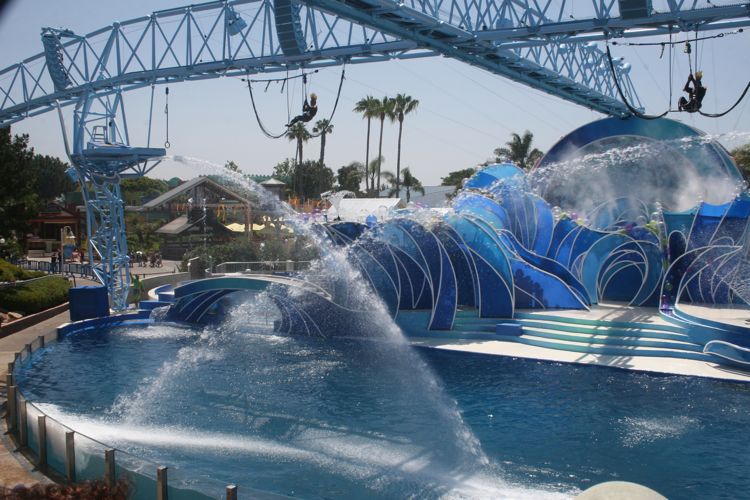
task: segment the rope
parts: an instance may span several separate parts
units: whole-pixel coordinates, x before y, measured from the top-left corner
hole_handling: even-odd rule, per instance
[[[655,120],[664,117],[669,113],[670,109],[668,109],[660,115],[647,115],[642,113],[631,105],[627,100],[627,99],[623,92],[618,79],[611,54],[609,44],[607,44],[606,49],[609,65],[617,91],[621,99],[630,112],[634,115],[647,120]]]
[[[263,133],[268,137],[274,139],[278,139],[285,136],[287,134],[287,130],[280,134],[273,134],[266,129],[260,118],[256,105],[253,94],[251,81],[250,78],[246,79],[253,110],[258,124]]]
[[[169,109],[168,105],[169,93],[169,89],[167,86],[165,90],[166,101],[165,105],[166,125],[166,136],[164,145],[165,149],[169,149],[171,145],[169,141]]]
[[[747,94],[750,89],[750,81],[748,81],[747,85],[737,101],[728,109],[723,112],[719,113],[705,113],[699,110],[698,111],[699,114],[705,117],[713,118],[717,118],[722,117],[730,112],[736,108],[744,98]]]
[[[339,101],[342,89],[345,78],[345,62],[342,67],[342,71],[337,92],[335,103],[330,116],[328,120],[329,124],[333,120]],[[322,130],[319,134],[311,134],[311,138],[316,138],[323,134]]]
[[[280,134],[274,134],[268,131],[260,118],[255,101],[251,83],[252,82],[281,82],[285,85],[287,80],[302,78],[303,84],[303,94],[306,99],[307,95],[306,91],[307,85],[307,73],[301,73],[303,74],[290,77],[275,79],[253,80],[246,78],[247,85],[255,117],[263,133],[268,137],[272,139],[278,139],[287,135],[287,130]],[[345,77],[345,63],[344,63],[339,84],[336,98],[333,109],[328,121],[331,122],[335,114],[340,97]],[[289,107],[288,90],[287,92],[287,107],[288,117],[290,116]],[[311,138],[319,137],[323,132],[316,134],[311,134]],[[312,73],[318,73],[317,69]]]
[[[719,118],[725,116],[737,107],[747,94],[750,89],[750,81],[748,81],[747,85],[735,103],[725,111],[718,113],[706,113],[698,109],[697,112],[704,117],[713,118]],[[695,47],[695,69],[698,70],[698,46],[697,41],[699,40],[696,30]],[[689,42],[686,41],[686,48],[688,55],[688,60],[691,75],[693,72],[693,65],[690,56],[690,47]]]

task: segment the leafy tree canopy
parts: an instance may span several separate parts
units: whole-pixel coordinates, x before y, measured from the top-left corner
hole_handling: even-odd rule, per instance
[[[285,183],[290,189],[294,195],[307,199],[312,198],[318,198],[321,193],[332,189],[335,180],[335,176],[332,170],[319,162],[310,160],[303,162],[300,167],[291,159],[287,159],[274,166],[273,177]]]
[[[68,191],[74,190],[74,186],[65,173],[67,165],[58,159],[49,156],[35,155],[32,149],[28,147],[28,135],[12,136],[10,127],[0,128],[0,196],[0,237],[8,238],[13,234],[22,237],[26,232],[27,226],[26,221],[35,215],[42,206]]]
[[[407,204],[410,200],[412,192],[418,192],[423,195],[425,194],[424,188],[419,180],[411,174],[409,166],[400,172],[400,189],[405,191]],[[389,185],[387,197],[392,197],[398,194],[399,189],[396,186],[397,176],[388,171],[384,171],[383,175]]]
[[[355,193],[359,193],[361,183],[363,178],[364,170],[364,166],[359,162],[353,162],[346,166],[342,166],[338,171],[337,179],[340,189],[351,191]]]
[[[167,182],[163,180],[142,176],[122,180],[120,184],[121,188],[121,192],[124,200],[127,205],[141,205],[145,199],[151,199],[164,193],[169,190],[169,186]]]
[[[494,149],[494,154],[497,156],[496,161],[511,161],[520,167],[525,170],[532,168],[538,160],[542,158],[543,152],[535,148],[532,149],[533,135],[528,129],[522,136],[514,132],[510,141],[506,142],[506,147],[502,147]]]
[[[744,145],[732,150],[730,153],[734,159],[738,167],[746,180],[750,180],[750,143]]]
[[[469,168],[450,172],[447,176],[441,178],[441,186],[454,186],[458,189],[462,187],[463,180],[472,177],[476,172],[476,168]]]

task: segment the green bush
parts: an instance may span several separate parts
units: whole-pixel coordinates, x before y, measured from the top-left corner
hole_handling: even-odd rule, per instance
[[[20,280],[25,280],[34,278],[44,276],[45,272],[35,271],[28,271],[20,268],[20,267],[13,265],[2,259],[0,259],[0,282],[10,282]]]
[[[25,284],[0,288],[0,307],[9,311],[18,312],[26,315],[35,313],[61,304],[67,301],[70,284],[67,279],[57,276],[52,276],[48,278],[38,280]]]

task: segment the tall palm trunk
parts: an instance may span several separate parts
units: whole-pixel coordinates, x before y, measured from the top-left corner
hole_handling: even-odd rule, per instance
[[[379,148],[378,153],[377,179],[377,196],[380,197],[381,187],[381,172],[382,152],[383,130],[384,126],[385,114],[381,112],[380,123]]]
[[[321,166],[321,168],[324,164],[324,156],[326,140],[326,133],[324,130],[321,134],[321,149],[319,162]]]
[[[301,137],[298,140],[298,153],[297,170],[296,168],[297,174],[296,176],[298,181],[298,197],[303,200],[302,187],[302,169],[303,147],[303,143]]]
[[[369,116],[367,119],[367,135],[366,152],[365,171],[364,175],[366,184],[366,192],[370,192],[369,167],[369,151],[370,147],[369,146],[371,127],[371,119]]]
[[[400,196],[400,162],[401,148],[402,132],[403,118],[403,114],[399,114],[399,133],[398,137],[397,160],[396,185],[396,197],[399,198]],[[407,189],[407,202],[409,201],[408,196],[409,196],[408,187]]]

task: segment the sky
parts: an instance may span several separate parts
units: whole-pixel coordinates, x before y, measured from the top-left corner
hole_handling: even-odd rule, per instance
[[[325,163],[335,171],[353,161],[365,162],[366,121],[352,109],[357,101],[369,94],[379,98],[404,93],[420,101],[419,108],[404,121],[401,163],[426,185],[436,185],[451,171],[472,167],[494,157],[493,150],[506,144],[513,133],[533,132],[534,146],[545,152],[567,133],[604,115],[442,56],[431,58],[348,65],[338,110],[333,118],[334,132],[327,137]],[[237,79],[222,78],[169,86],[169,154],[202,159],[221,165],[232,159],[247,174],[270,174],[277,163],[295,155],[295,144],[285,139],[268,139],[258,127],[244,83]],[[179,0],[132,0],[124,3],[105,0],[12,0],[0,14],[0,69],[41,52],[40,29],[45,26],[69,28],[78,34],[88,33],[116,22],[138,17],[163,8],[186,5]],[[708,92],[702,109],[707,112],[723,111],[736,101],[750,77],[750,29],[743,33],[701,43],[700,62]],[[623,57],[632,64],[631,79],[647,113],[659,114],[669,105],[669,67],[666,57],[659,59],[659,47],[614,47],[614,57]],[[750,142],[750,96],[725,118],[707,119],[696,114],[670,115],[715,137],[729,149]],[[58,117],[53,112],[13,124],[13,133],[27,133],[36,152],[66,158]],[[272,88],[267,92],[255,90],[261,119],[269,130],[280,134],[291,110],[293,116],[301,106],[301,88],[295,83],[290,94],[294,101],[288,111],[285,96]],[[127,93],[126,104],[132,145],[145,145],[148,120],[148,89]],[[326,68],[311,78],[310,89],[319,95],[319,117],[327,117],[334,102],[341,69]],[[396,171],[397,125],[386,122],[383,135],[383,170]],[[149,175],[162,178],[189,178],[205,172],[179,162],[165,161]],[[687,59],[678,46],[674,53],[672,96],[676,102],[688,72]],[[156,93],[153,141],[158,145],[165,139],[164,88],[159,86]],[[304,145],[305,159],[318,159],[321,139],[313,139]],[[378,124],[373,122],[370,159],[376,155]]]

